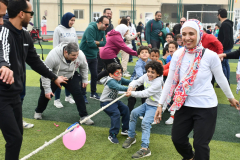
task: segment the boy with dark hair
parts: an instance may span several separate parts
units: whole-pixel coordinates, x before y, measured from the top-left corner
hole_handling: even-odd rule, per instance
[[[138,60],[136,63],[133,73],[130,79],[131,80],[135,80],[139,78],[145,74],[146,73],[145,66],[149,61],[152,61],[149,59],[150,53],[150,49],[146,46],[140,46],[137,52],[138,54],[139,59]],[[134,107],[136,102],[136,98],[134,97],[129,97],[128,100],[128,105],[130,113],[132,112],[130,111],[132,111]],[[135,90],[140,91],[144,89],[144,86],[142,85],[140,86]],[[145,98],[141,98],[143,104],[144,103],[146,99]]]
[[[178,50],[180,47],[181,49],[183,45],[182,36],[183,35],[179,34],[176,36],[176,40],[178,45]]]
[[[169,24],[170,23],[166,23],[166,29],[167,33],[170,33]]]
[[[152,50],[151,48],[150,58],[153,62],[153,60],[157,61],[163,65],[163,63],[160,59],[159,61],[160,54],[159,50],[157,48],[153,48]]]
[[[220,27],[217,23],[215,26],[215,32],[214,33],[215,37],[217,37],[218,39],[219,29]]]
[[[166,42],[164,44],[164,48],[169,42],[174,40],[174,37],[172,33],[167,33],[166,36]]]
[[[100,98],[100,106],[103,107],[110,103],[112,101],[117,98],[118,92],[119,91],[127,91],[128,87],[122,85],[127,85],[132,81],[122,78],[122,66],[116,63],[112,63],[107,66],[107,70],[109,74],[105,83],[104,84],[104,88],[102,94]],[[127,106],[120,101],[118,101],[113,104],[104,110],[104,111],[111,119],[111,127],[109,131],[109,133],[108,140],[113,143],[118,144],[119,142],[116,136],[119,132],[120,128],[120,116],[122,116],[122,130],[121,134],[123,135],[127,135],[128,134],[129,122],[129,110],[128,106]]]
[[[163,65],[167,64],[166,63],[166,60],[169,55],[168,46],[167,44],[166,46],[163,50],[163,54],[162,58],[159,59],[162,61]]]
[[[167,63],[169,63],[171,60],[173,53],[178,49],[178,45],[176,41],[171,41],[168,45],[168,50],[170,55],[167,57],[166,62]]]
[[[211,26],[207,26],[207,28],[206,33],[211,34],[212,34]]]
[[[137,122],[137,118],[140,116],[144,116],[141,126],[142,126],[142,140],[141,149],[134,154],[133,153],[132,158],[141,158],[152,155],[151,154],[149,147],[150,131],[151,127],[151,123],[153,123],[154,119],[154,113],[156,112],[158,104],[158,100],[159,100],[162,92],[163,80],[162,81],[163,68],[161,64],[159,62],[155,61],[150,61],[145,67],[146,71],[148,72],[138,79],[131,82],[129,85],[128,92],[127,90],[126,96],[132,96],[138,98],[147,98],[145,103],[141,105],[133,110],[130,116],[128,135],[129,136],[123,144],[122,147],[126,149],[127,148],[131,147],[132,144],[136,143],[136,139],[135,137],[136,135],[135,130]],[[140,91],[131,91],[136,87],[141,85],[144,85],[144,90]]]

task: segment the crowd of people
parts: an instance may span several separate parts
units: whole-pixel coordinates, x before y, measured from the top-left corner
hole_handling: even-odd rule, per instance
[[[86,105],[88,101],[86,91],[89,82],[88,71],[91,75],[90,85],[91,89],[90,98],[100,101],[99,107],[103,107],[115,100],[121,90],[128,98],[128,104],[117,101],[103,111],[110,117],[110,126],[108,140],[115,145],[119,143],[117,136],[119,133],[127,137],[122,146],[125,150],[137,142],[135,129],[138,119],[141,119],[142,134],[140,150],[133,154],[131,158],[143,158],[151,155],[150,144],[151,126],[159,123],[165,110],[170,111],[170,117],[164,124],[172,125],[172,141],[178,153],[186,160],[205,160],[210,159],[210,150],[209,145],[215,130],[218,100],[214,88],[215,79],[233,107],[240,111],[239,103],[234,97],[231,90],[229,80],[230,70],[228,59],[239,59],[240,49],[231,53],[233,46],[233,22],[227,18],[227,11],[223,9],[218,9],[218,16],[221,26],[216,25],[216,30],[213,35],[210,27],[205,33],[200,21],[195,19],[186,20],[183,16],[178,24],[171,29],[161,21],[162,13],[157,11],[154,18],[147,23],[143,30],[143,23],[139,22],[137,27],[132,23],[130,16],[122,17],[118,26],[114,27],[112,23],[112,10],[108,8],[104,9],[103,14],[96,22],[91,22],[85,31],[79,45],[78,37],[74,28],[75,18],[74,14],[68,12],[63,15],[61,22],[54,31],[53,40],[53,49],[49,52],[45,62],[41,61],[34,48],[34,44],[28,32],[22,29],[28,25],[34,13],[31,4],[28,0],[0,0],[0,58],[0,128],[6,143],[5,160],[18,160],[22,142],[23,127],[30,128],[34,125],[22,121],[22,103],[25,95],[26,63],[35,71],[41,75],[40,82],[40,93],[34,115],[35,119],[40,120],[44,118],[43,113],[49,101],[55,95],[54,105],[58,108],[64,107],[60,100],[61,87],[65,86],[65,101],[76,105],[80,118],[80,122],[86,118],[85,125],[91,125],[95,124],[88,116]],[[133,60],[132,55],[138,58],[132,74],[127,69],[127,64]],[[188,135],[193,129],[194,133],[194,150],[189,142]],[[97,93],[97,84],[105,85],[100,97]],[[147,46],[144,46],[141,36],[144,29]],[[8,9],[9,20],[3,21],[2,18]],[[141,98],[142,105],[135,107],[137,98]],[[237,73],[237,80],[240,81],[240,63]],[[138,49],[135,42],[135,38],[139,38]],[[160,45],[164,51],[160,54]],[[121,61],[117,55],[121,52]],[[236,90],[240,91],[240,83]],[[240,134],[235,135],[240,138]],[[46,27],[43,23],[42,27]]]

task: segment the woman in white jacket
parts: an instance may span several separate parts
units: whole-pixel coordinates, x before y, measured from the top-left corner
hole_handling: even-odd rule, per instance
[[[170,109],[176,111],[172,131],[172,140],[177,151],[184,159],[206,160],[210,160],[210,149],[208,145],[211,140],[215,130],[217,115],[217,108],[218,102],[217,97],[211,82],[213,75],[226,96],[233,107],[239,110],[239,102],[234,97],[229,86],[226,78],[223,73],[220,60],[216,52],[206,49],[204,49],[201,43],[203,33],[203,29],[200,21],[193,19],[191,19],[184,23],[181,29],[182,39],[185,46],[175,52],[172,58],[168,76],[160,98],[159,104],[155,116],[155,122],[159,123],[161,119],[162,106],[166,100],[169,105],[173,98],[173,102]],[[188,136],[193,129],[194,134],[193,138],[194,138],[193,146],[195,150],[195,154],[193,151]]]
[[[73,26],[75,22],[75,15],[69,12],[68,12],[64,14],[61,21],[61,24],[56,27],[54,31],[53,40],[53,48],[54,48],[63,42],[76,42],[78,45],[78,38],[75,30]],[[58,88],[55,92],[55,98],[54,105],[58,108],[62,108],[63,106],[60,100],[61,89]],[[76,103],[75,102],[72,98],[69,91],[65,89],[65,96],[66,94],[65,100],[72,104]]]

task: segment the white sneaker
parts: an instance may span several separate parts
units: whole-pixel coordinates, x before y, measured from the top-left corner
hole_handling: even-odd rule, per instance
[[[74,104],[75,102],[71,96],[71,95],[67,97],[65,97],[65,101],[71,103],[69,104]]]
[[[143,116],[139,116],[139,119],[143,120],[144,117]]]
[[[240,138],[240,133],[239,133],[235,135],[237,138]]]
[[[165,123],[165,124],[169,125],[173,124],[174,118],[170,117]]]
[[[28,123],[24,121],[23,122],[23,128],[28,129],[29,128],[33,128],[34,126],[34,124]]]
[[[61,99],[56,99],[58,100],[54,100],[54,106],[56,106],[56,108],[63,108],[63,106],[60,100]]]
[[[84,122],[83,123],[83,124],[90,125],[95,124],[93,123],[95,122],[90,119],[89,119]],[[82,124],[81,121],[82,121],[89,116],[84,116],[86,117],[81,117],[80,120],[80,124]]]
[[[128,72],[127,70],[126,73],[130,74],[129,70]]]
[[[151,125],[153,125],[158,124],[154,121]]]
[[[123,77],[130,77],[132,76],[128,73],[124,72],[123,75]]]
[[[35,111],[34,118],[34,119],[39,120],[43,119],[42,118],[42,113],[36,113]]]

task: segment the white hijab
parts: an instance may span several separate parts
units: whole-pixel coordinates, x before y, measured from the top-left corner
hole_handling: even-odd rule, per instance
[[[190,27],[196,30],[197,32],[197,40],[196,45],[199,43],[200,39],[200,30],[198,24],[194,21],[186,21],[183,25],[181,29],[181,34],[183,29],[183,28],[188,27]]]
[[[125,24],[122,24],[118,25],[115,29],[115,31],[119,32],[121,35],[123,39],[124,37],[124,36],[129,29]]]

